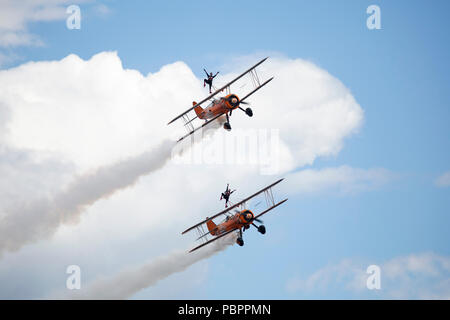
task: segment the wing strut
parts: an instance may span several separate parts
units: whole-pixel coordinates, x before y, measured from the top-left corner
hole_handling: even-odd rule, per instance
[[[255,216],[255,220],[256,219],[260,217],[271,210],[282,204],[288,200],[289,199],[285,199],[283,200],[269,208],[265,210],[261,213]]]
[[[273,80],[274,77],[271,77],[271,78],[264,82],[264,83],[257,87],[245,96],[244,98],[240,99],[240,102],[244,101],[246,99],[257,91],[268,83],[272,80]]]

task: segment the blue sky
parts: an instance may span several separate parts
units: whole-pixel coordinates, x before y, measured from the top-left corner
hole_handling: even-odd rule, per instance
[[[346,139],[343,149],[335,156],[320,157],[308,168],[319,169],[344,165],[360,168],[386,168],[394,178],[380,188],[353,194],[326,193],[294,196],[279,210],[265,219],[269,232],[263,237],[255,232],[246,234],[246,245],[243,249],[234,247],[209,259],[207,281],[194,290],[180,293],[173,298],[240,298],[244,299],[349,298],[376,298],[384,295],[374,291],[353,292],[339,286],[323,291],[285,290],[293,277],[305,279],[319,269],[337,264],[344,259],[358,259],[363,269],[370,264],[382,264],[396,257],[430,252],[447,258],[450,254],[450,187],[437,187],[434,182],[439,176],[450,170],[450,97],[448,89],[450,67],[447,17],[450,7],[449,1],[383,1],[287,1],[279,2],[243,1],[238,5],[216,1],[103,1],[109,10],[106,14],[95,11],[100,2],[81,3],[82,23],[80,30],[67,30],[64,20],[28,23],[28,31],[40,37],[44,46],[0,47],[0,53],[16,57],[0,68],[9,69],[28,61],[59,60],[73,52],[85,60],[101,51],[117,51],[125,68],[135,69],[144,74],[156,72],[164,65],[183,60],[200,79],[204,68],[215,71],[235,57],[265,53],[309,60],[339,79],[351,92],[364,111],[364,122],[358,133]],[[369,30],[366,26],[366,8],[373,3],[381,8],[381,30]],[[137,294],[136,298],[154,297],[152,287]],[[183,273],[172,276],[182,281]]]

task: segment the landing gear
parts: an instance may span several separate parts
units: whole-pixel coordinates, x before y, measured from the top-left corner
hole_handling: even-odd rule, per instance
[[[227,122],[226,123],[225,122],[223,126],[225,130],[229,131],[231,130],[231,126],[229,121],[229,117],[228,114],[226,114],[226,118]]]
[[[252,224],[257,230],[259,232],[262,234],[265,234],[266,233],[266,229],[264,225],[262,225],[258,226],[253,223]]]
[[[264,225],[259,225],[257,229],[258,229],[258,232],[262,233],[260,234],[264,234],[266,233],[266,229]]]
[[[242,233],[242,229],[239,229],[239,236],[236,241],[236,242],[239,246],[243,246],[244,244],[243,235]]]
[[[225,130],[230,131],[231,130],[231,126],[229,122],[225,122],[223,126]]]
[[[224,129],[228,131],[232,130],[231,129],[230,120],[229,122],[229,117],[232,115],[233,109],[229,109],[229,115],[228,112],[225,113],[226,117],[226,121],[223,125]],[[234,104],[230,102],[231,103],[233,107],[237,107],[241,110],[246,113],[247,116],[251,117],[253,116],[253,112],[251,108],[249,108],[243,109],[243,108],[239,106],[239,102],[236,104]]]

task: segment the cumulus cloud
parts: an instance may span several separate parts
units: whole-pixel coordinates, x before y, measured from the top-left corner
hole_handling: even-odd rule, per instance
[[[297,276],[289,279],[286,285],[287,291],[291,293],[301,292],[312,293],[324,293],[338,288],[346,290],[360,290],[365,287],[365,279],[368,278],[363,265],[360,261],[349,259],[345,259],[334,265],[329,265],[318,270],[306,278],[302,278]]]
[[[236,198],[252,191],[255,187],[272,181],[272,177],[262,176],[254,166],[230,166],[231,170],[219,164],[169,162],[160,170],[136,183],[137,171],[128,172],[122,177],[121,165],[132,163],[128,159],[138,159],[149,150],[154,150],[166,138],[176,139],[180,134],[176,125],[166,126],[167,121],[191,106],[193,100],[206,96],[200,81],[184,62],[177,62],[164,66],[157,72],[143,75],[136,70],[125,69],[115,52],[102,52],[85,61],[72,54],[59,61],[30,62],[12,69],[0,71],[0,115],[5,115],[0,121],[0,141],[6,158],[20,150],[26,153],[27,165],[35,174],[33,188],[40,190],[37,194],[27,191],[27,179],[16,179],[9,173],[5,175],[4,186],[11,185],[8,197],[27,200],[21,203],[13,202],[3,212],[2,229],[7,233],[20,227],[22,223],[40,237],[26,236],[22,244],[56,233],[54,241],[69,246],[77,245],[101,250],[105,243],[127,243],[130,239],[130,229],[133,239],[168,225],[176,230],[185,224],[204,217],[217,203],[213,193],[222,191],[223,183],[230,182],[240,186]],[[244,113],[234,112],[232,118],[232,128],[273,129],[278,129],[280,174],[313,162],[318,157],[336,154],[342,148],[345,138],[358,131],[364,114],[346,87],[338,80],[313,64],[300,59],[276,58],[268,60],[260,71],[261,77],[276,76],[271,84],[250,98],[255,116],[250,119]],[[84,216],[79,226],[61,228],[52,224],[40,224],[39,214],[28,217],[32,212],[50,212],[48,198],[53,203],[67,203],[77,215],[84,210],[92,213]],[[237,66],[217,79],[217,85],[224,83],[243,69]],[[203,142],[208,145],[215,145],[227,132],[218,131]],[[10,241],[16,237],[5,236],[2,248],[15,249]],[[240,96],[251,84],[248,78],[237,89]],[[19,165],[11,161],[4,170],[19,171]],[[144,167],[152,164],[147,154],[140,163]],[[103,177],[107,183],[100,183],[92,177]],[[50,174],[45,168],[61,168]],[[108,195],[108,201],[93,201]],[[14,220],[12,212],[17,219],[13,229],[9,227]],[[56,175],[47,184],[47,175]],[[166,219],[173,214],[177,214],[177,219]],[[239,149],[225,151],[237,154]],[[52,212],[49,219],[54,222],[55,216]],[[44,227],[49,225],[53,226],[50,231]],[[37,223],[33,228],[29,221]],[[122,192],[111,193],[119,188]],[[255,184],[248,184],[250,178]]]
[[[244,116],[233,119],[240,127],[248,127],[256,129],[276,128],[280,131],[281,143],[289,147],[292,161],[290,169],[313,163],[317,157],[335,155],[341,150],[345,138],[359,130],[363,120],[363,111],[350,92],[341,82],[326,71],[307,61],[300,59],[289,59],[281,57],[273,57],[263,64],[259,70],[260,74],[276,77],[261,92],[254,95],[249,98],[254,110],[254,116],[249,124],[248,119]],[[235,89],[237,94],[241,96],[251,88],[251,83],[247,82]],[[235,64],[240,66],[252,64],[247,57],[241,61],[236,61]],[[222,82],[226,82],[239,73],[231,72],[222,78]]]
[[[448,171],[439,176],[435,181],[435,185],[439,187],[446,187],[450,186],[450,171]]]
[[[167,120],[174,115],[174,107],[190,105],[190,96],[202,94],[198,81],[187,66],[180,62],[164,67],[157,73],[144,76],[137,71],[123,69],[121,62],[116,53],[104,52],[94,56],[86,62],[75,55],[70,55],[60,61],[38,62],[30,62],[13,69],[0,71],[0,108],[10,113],[10,119],[6,125],[7,131],[3,137],[3,143],[19,148],[41,151],[53,152],[61,158],[71,162],[83,171],[114,163],[130,156],[135,156],[152,146],[159,144],[164,137],[170,137],[173,130],[166,126]]]
[[[369,275],[366,271],[368,266],[374,264],[362,259],[344,259],[337,264],[327,266],[318,270],[306,278],[296,277],[292,278],[287,282],[286,289],[292,293],[325,293],[334,290],[353,292],[360,297],[368,297],[369,293],[374,293],[375,297],[391,299],[450,299],[450,257],[431,253],[422,253],[405,256],[395,257],[380,264],[381,278],[381,290],[367,290],[366,282]]]

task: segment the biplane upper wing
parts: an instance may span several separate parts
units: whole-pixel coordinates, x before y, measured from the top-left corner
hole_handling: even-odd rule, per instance
[[[190,253],[204,246],[221,238],[239,229],[236,228],[231,230],[230,230],[208,241],[203,243],[200,245],[190,250],[189,253]]]
[[[188,232],[213,219],[228,212],[237,207],[241,205],[254,197],[271,188],[279,183],[285,179],[283,178],[262,189],[248,197],[243,200],[224,210],[212,216],[193,226],[189,228],[182,232],[182,234],[184,234]],[[267,211],[271,209],[274,209],[270,207]],[[287,200],[287,199],[283,201],[283,202]]]
[[[172,123],[182,117],[189,112],[193,110],[193,109],[207,101],[216,95],[221,92],[235,82],[254,69],[265,61],[268,57],[267,57],[262,60],[256,64],[228,83],[198,103],[194,105],[190,108],[178,116],[171,120],[168,124],[168,125]],[[260,86],[261,87],[268,82],[267,80],[267,82]]]

